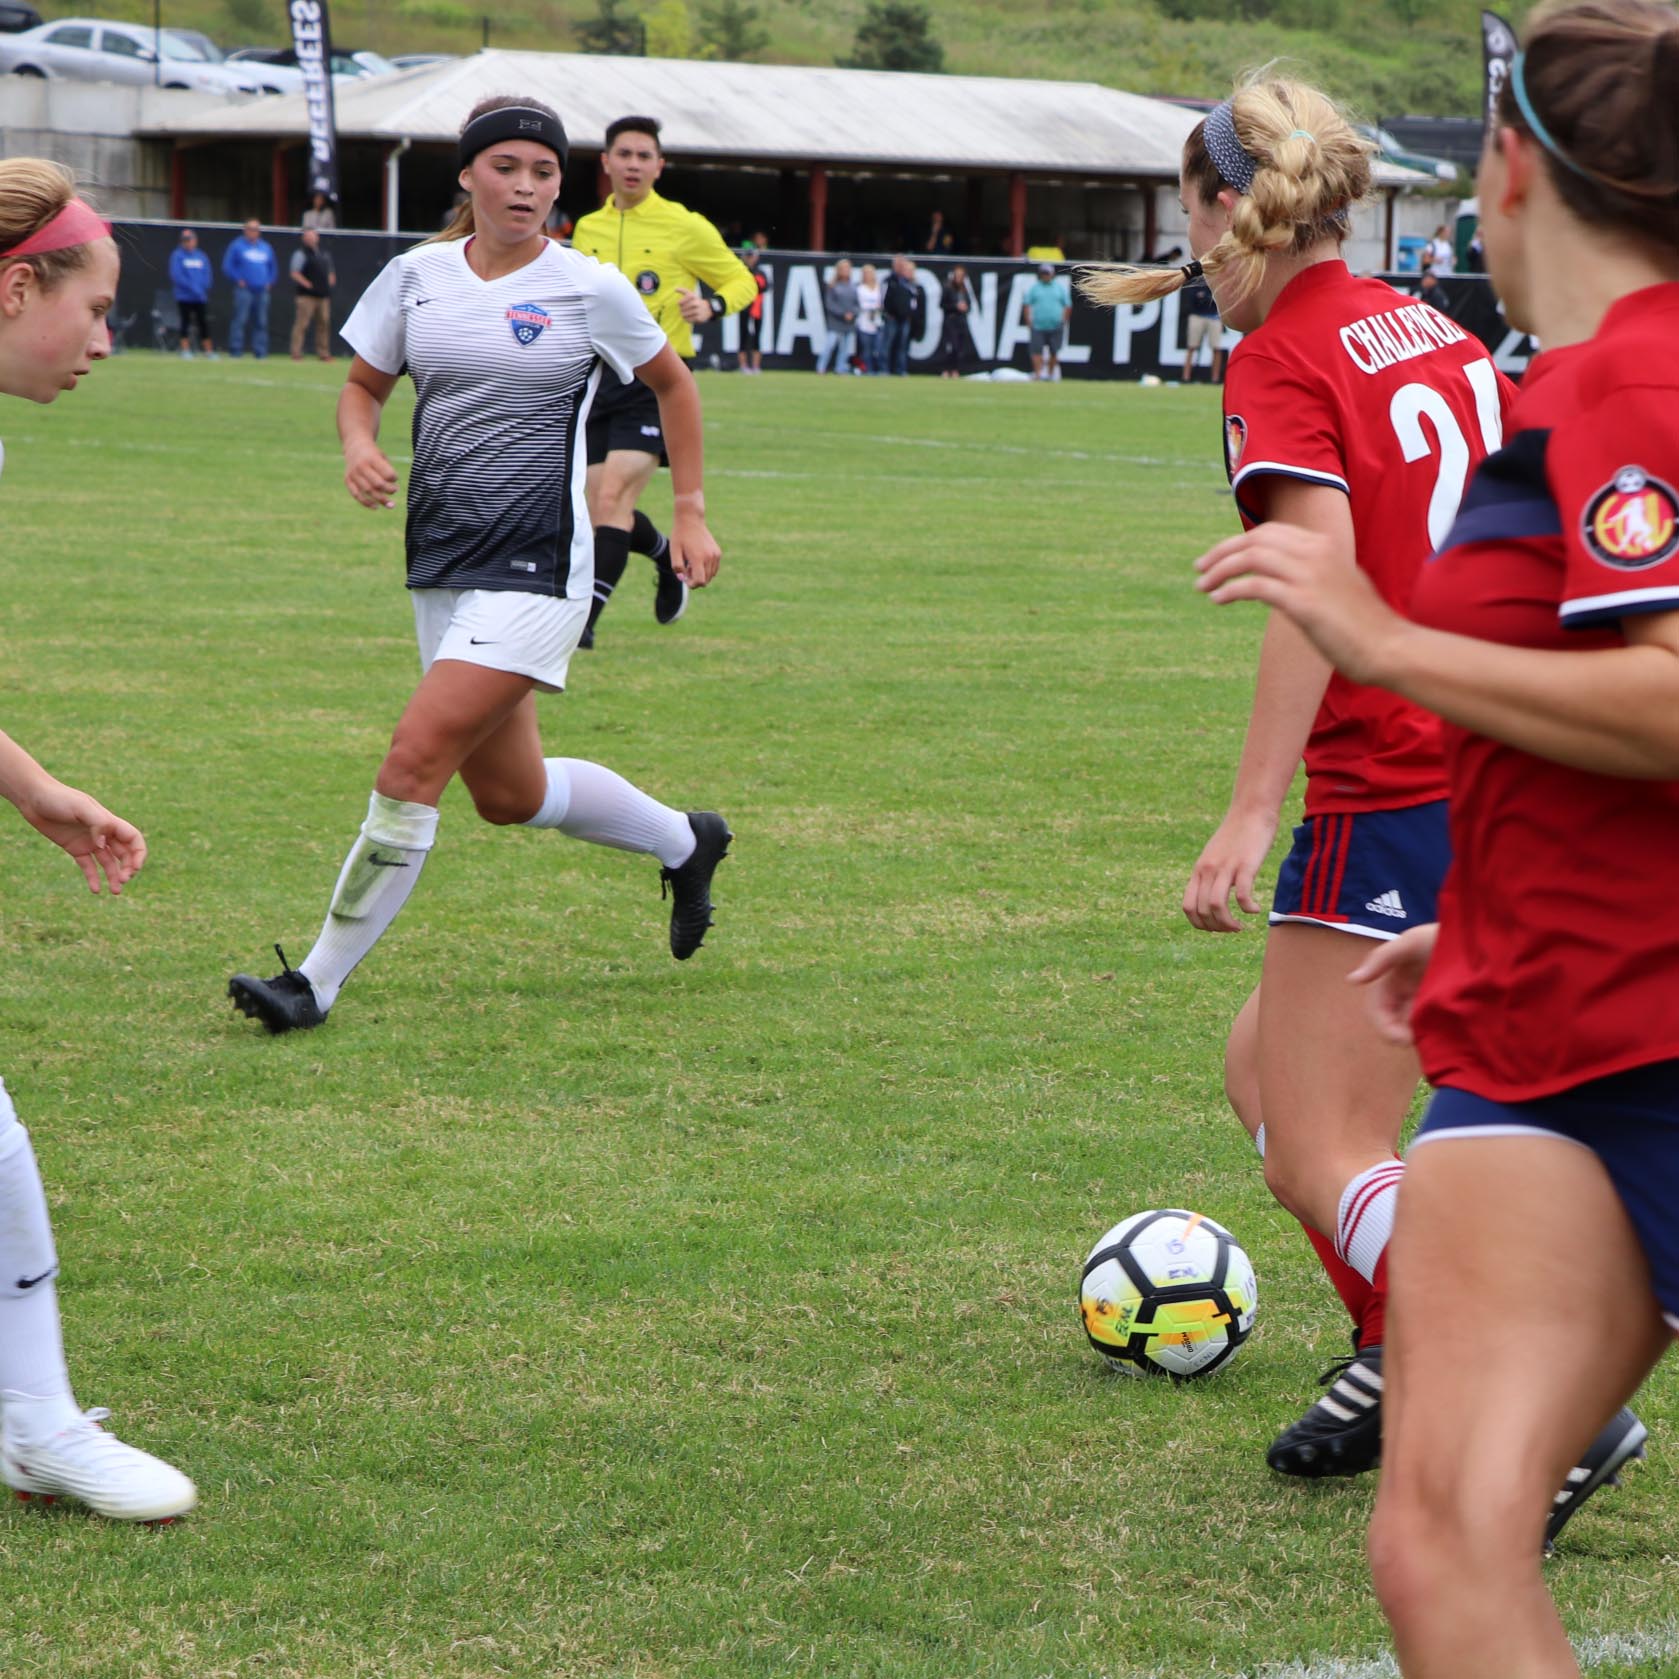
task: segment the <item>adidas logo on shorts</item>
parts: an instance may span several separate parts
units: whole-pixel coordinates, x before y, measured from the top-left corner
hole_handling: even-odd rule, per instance
[[[1396,890],[1390,890],[1381,894],[1376,898],[1367,902],[1365,907],[1368,911],[1398,919],[1407,919],[1407,913]]]

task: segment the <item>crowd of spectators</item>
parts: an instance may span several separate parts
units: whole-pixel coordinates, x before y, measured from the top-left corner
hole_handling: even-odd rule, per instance
[[[225,250],[219,266],[221,278],[231,287],[231,316],[226,343],[230,355],[265,359],[269,351],[271,301],[280,284],[279,262],[273,246],[264,238],[261,221],[252,217]],[[295,300],[289,348],[292,360],[302,360],[310,332],[315,334],[315,353],[320,360],[332,360],[331,296],[338,276],[321,235],[336,228],[335,212],[325,194],[318,194],[302,216],[300,242],[288,265],[287,282]],[[209,309],[217,277],[217,266],[200,247],[195,229],[183,229],[169,263],[170,283],[178,313],[179,355],[190,360],[196,353],[214,359],[217,354]]]

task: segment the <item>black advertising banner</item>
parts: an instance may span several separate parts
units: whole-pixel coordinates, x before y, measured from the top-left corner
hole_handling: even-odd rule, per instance
[[[1076,298],[1061,361],[1065,378],[1172,381],[1181,378],[1187,351],[1180,293],[1161,300],[1114,309],[1097,309]],[[1025,378],[1029,367],[1029,333],[1024,321],[1026,291],[1036,277],[1035,268],[1012,258],[964,258],[971,296],[960,371],[1001,380]],[[770,251],[759,262],[771,285],[763,296],[759,343],[765,368],[810,371],[826,335],[821,287],[836,258],[808,253]],[[136,317],[126,340],[131,348],[152,343],[149,318],[156,289],[168,285],[168,262],[183,223],[125,221],[115,224],[124,259],[116,315]],[[1501,372],[1519,380],[1536,348],[1526,335],[1509,327],[1485,276],[1447,276],[1435,292],[1435,305],[1483,344]],[[338,231],[328,238],[338,277],[334,316],[344,320],[387,261],[424,236]],[[926,310],[909,348],[909,371],[926,375],[940,370],[943,323],[942,284],[951,263],[934,259],[916,266]],[[739,314],[695,331],[699,367],[733,370],[744,338]],[[201,244],[219,266],[222,250],[240,234],[239,224],[195,223]],[[232,297],[219,280],[208,304],[213,324],[226,320]],[[295,231],[269,230],[283,272],[296,243]],[[1383,275],[1399,294],[1416,291],[1418,274]],[[1210,350],[1204,345],[1196,355],[1196,380],[1208,379]],[[1221,347],[1228,353],[1239,335],[1225,328]],[[1395,308],[1410,300],[1396,295]]]
[[[295,51],[307,102],[310,148],[307,196],[322,193],[335,202],[338,196],[338,165],[333,83],[331,73],[331,44],[327,0],[290,0],[289,10]]]
[[[1508,21],[1491,11],[1481,11],[1484,61],[1484,116],[1485,132],[1490,135],[1493,130],[1498,99],[1509,78],[1517,44],[1514,28]]]

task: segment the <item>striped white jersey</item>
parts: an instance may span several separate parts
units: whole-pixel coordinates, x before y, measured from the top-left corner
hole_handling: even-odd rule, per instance
[[[584,497],[586,415],[601,376],[627,381],[667,343],[630,283],[617,271],[550,242],[527,266],[496,280],[482,281],[466,263],[467,240],[420,246],[393,259],[365,292],[341,332],[360,357],[384,373],[409,372],[416,390],[406,532],[407,586],[505,590],[588,599],[593,586],[593,540]]]

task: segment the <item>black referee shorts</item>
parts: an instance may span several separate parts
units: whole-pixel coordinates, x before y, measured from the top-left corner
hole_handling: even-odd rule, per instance
[[[609,366],[604,368],[587,423],[587,461],[590,466],[601,464],[609,452],[625,450],[656,456],[661,465],[668,465],[657,398],[649,388],[637,379],[623,385]]]

